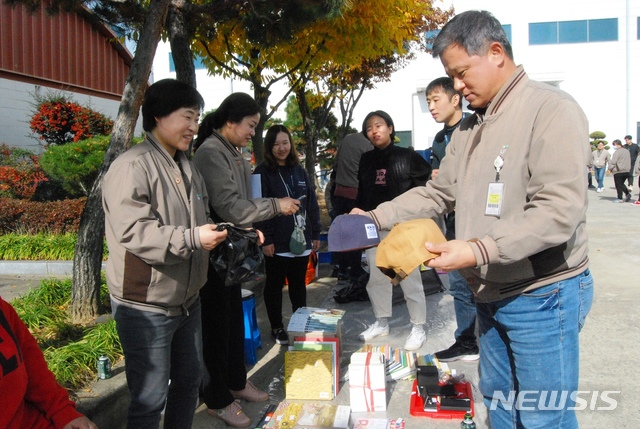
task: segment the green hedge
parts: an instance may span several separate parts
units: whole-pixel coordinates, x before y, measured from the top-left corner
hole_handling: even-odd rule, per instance
[[[40,233],[35,235],[15,234],[8,234],[0,235],[0,260],[73,260],[75,246],[77,239],[77,234],[73,233],[68,233],[60,235]],[[106,260],[108,255],[108,250],[106,245],[106,241],[103,241],[103,259]]]

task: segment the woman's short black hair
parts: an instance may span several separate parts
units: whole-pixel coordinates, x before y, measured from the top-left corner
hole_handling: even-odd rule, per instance
[[[204,107],[204,100],[200,93],[193,87],[186,83],[173,79],[163,79],[156,82],[149,87],[145,93],[142,106],[143,128],[145,131],[149,132],[156,128],[158,118],[166,117],[175,111],[182,108],[196,108],[201,111]]]
[[[291,150],[285,161],[285,162],[288,167],[292,167],[299,164],[298,154],[290,132],[284,125],[277,124],[270,127],[267,132],[264,139],[264,149],[263,153],[264,159],[268,167],[275,170],[278,166],[278,164],[272,152],[277,136],[281,131],[287,134],[291,143]]]
[[[362,125],[362,134],[368,138],[367,133],[367,123],[372,116],[378,116],[382,118],[389,127],[392,127],[391,138],[391,143],[393,143],[395,138],[395,127],[392,119],[389,114],[381,110],[377,110],[369,113],[365,118]]]
[[[218,108],[211,114],[211,126],[215,129],[221,129],[224,124],[228,121],[235,123],[241,122],[245,117],[252,116],[261,111],[260,107],[254,99],[249,94],[238,92],[239,93],[234,93],[225,98]]]
[[[254,99],[249,94],[239,92],[233,93],[225,98],[217,109],[209,113],[202,119],[197,136],[194,143],[194,150],[197,150],[204,141],[212,135],[213,131],[220,130],[227,121],[238,123],[248,116],[252,116],[261,111],[260,107]]]

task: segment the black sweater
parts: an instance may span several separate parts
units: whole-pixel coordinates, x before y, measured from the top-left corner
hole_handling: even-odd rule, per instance
[[[254,174],[261,174],[262,198],[279,198],[289,196],[296,199],[305,196],[301,201],[300,213],[304,213],[306,220],[305,236],[307,243],[307,249],[311,249],[312,240],[319,240],[321,229],[319,207],[314,189],[305,170],[299,165],[292,167],[280,167],[272,170],[266,163],[262,163],[255,169]],[[262,231],[265,237],[264,245],[275,244],[275,253],[285,253],[290,251],[289,242],[294,226],[294,216],[278,216],[269,220],[254,223],[254,227]]]
[[[358,173],[359,185],[357,207],[366,211],[373,210],[380,204],[393,199],[413,187],[425,185],[431,174],[431,167],[422,156],[411,149],[396,146],[392,143],[384,149],[375,148],[361,156]]]

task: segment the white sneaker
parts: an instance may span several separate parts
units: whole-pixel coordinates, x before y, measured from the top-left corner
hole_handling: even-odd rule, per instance
[[[423,329],[419,329],[414,327],[408,337],[404,346],[404,350],[411,351],[418,350],[425,343],[426,339],[426,334]]]
[[[359,338],[364,341],[368,341],[373,339],[379,336],[385,336],[389,334],[389,325],[381,326],[377,320],[373,325],[372,325],[366,330],[359,335]]]
[[[596,192],[599,193],[603,191],[603,188],[597,188]]]

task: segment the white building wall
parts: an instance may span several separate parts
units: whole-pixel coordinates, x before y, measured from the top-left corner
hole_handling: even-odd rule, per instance
[[[637,140],[637,124],[640,119],[640,43],[637,39],[637,18],[640,14],[640,2],[631,0],[593,1],[574,1],[541,0],[534,2],[515,2],[507,0],[452,0],[457,13],[472,9],[483,9],[491,11],[502,23],[511,25],[514,57],[517,64],[523,64],[530,78],[555,84],[573,96],[584,110],[589,120],[589,131],[604,131],[609,141],[630,134]],[[442,127],[433,121],[426,106],[424,89],[431,80],[444,75],[444,70],[439,60],[423,54],[403,70],[395,74],[390,82],[381,84],[375,89],[364,94],[357,108],[353,126],[359,128],[364,117],[370,110],[383,109],[391,115],[399,131],[412,130],[415,149],[424,149],[430,146],[435,135]],[[538,22],[563,21],[603,18],[618,18],[619,39],[615,42],[604,42],[529,46],[529,23]]]
[[[215,77],[209,76],[207,71],[199,68],[196,72],[196,80],[197,88],[205,100],[205,113],[218,107],[227,96],[234,92],[244,92],[253,96],[253,89],[249,82],[231,78]],[[161,41],[156,52],[153,65],[152,77],[151,83],[166,78],[176,78],[176,73],[170,70],[170,62],[169,58],[171,50],[168,42]],[[286,115],[282,112],[282,119]],[[284,87],[279,89],[285,91]]]
[[[0,142],[12,147],[22,147],[41,154],[43,141],[39,140],[37,135],[31,133],[29,126],[30,121],[35,108],[34,94],[45,95],[49,92],[62,93],[63,91],[40,85],[31,84],[5,79],[0,79],[0,121]],[[110,118],[115,119],[121,102],[82,94],[66,92],[67,95],[80,105],[86,106]],[[135,132],[136,136],[142,134],[141,119],[139,120]]]
[[[516,63],[523,65],[531,78],[553,84],[571,94],[583,108],[589,120],[589,131],[604,131],[609,141],[631,133],[636,140],[640,112],[640,43],[637,39],[637,18],[640,14],[640,0],[612,0],[605,2],[598,0],[540,0],[533,2],[515,2],[511,0],[449,0],[441,4],[444,8],[453,3],[457,13],[471,9],[485,9],[491,11],[502,23],[511,25],[513,50]],[[394,120],[397,131],[411,131],[415,149],[427,149],[441,126],[433,121],[426,105],[424,89],[431,80],[444,75],[444,70],[439,60],[422,53],[405,68],[395,73],[390,82],[381,83],[375,89],[365,92],[355,110],[352,126],[357,129],[361,128],[362,121],[368,112],[379,109],[387,111]],[[529,23],[538,22],[565,21],[604,18],[618,18],[618,41],[605,42],[529,46]],[[205,98],[207,110],[217,107],[225,96],[235,91],[253,93],[249,83],[207,76],[205,70],[198,70],[198,88]],[[154,78],[175,77],[175,73],[169,73],[169,46],[165,44],[159,47],[154,66]],[[284,94],[285,88],[281,86],[273,90],[272,104]],[[283,105],[276,117],[285,118]]]

